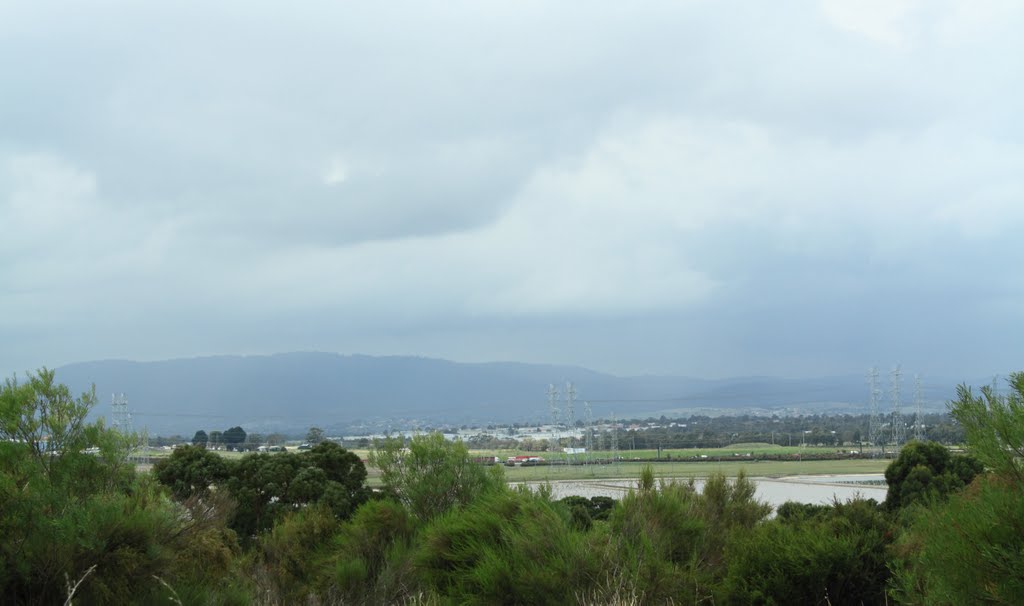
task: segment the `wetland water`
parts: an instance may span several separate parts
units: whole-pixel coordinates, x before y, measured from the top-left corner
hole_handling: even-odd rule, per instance
[[[757,498],[775,507],[789,501],[813,504],[829,504],[835,499],[844,501],[857,497],[872,498],[880,502],[885,499],[887,491],[882,474],[859,474],[853,475],[797,476],[777,478],[751,477],[757,488]],[[559,499],[573,495],[586,497],[605,496],[620,499],[631,488],[636,487],[636,480],[608,480],[551,480],[552,498]],[[534,490],[545,482],[524,482]],[[696,483],[698,490],[702,489],[705,480],[697,478]]]

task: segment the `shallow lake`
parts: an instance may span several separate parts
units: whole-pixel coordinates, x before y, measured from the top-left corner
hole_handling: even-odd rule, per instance
[[[797,476],[778,478],[751,478],[756,484],[757,498],[776,507],[788,501],[815,504],[829,504],[835,499],[843,501],[859,497],[872,498],[880,502],[884,500],[887,492],[883,475],[861,474],[857,475]],[[636,480],[565,480],[550,482],[553,498],[558,499],[573,495],[587,497],[606,496],[618,499],[636,485]],[[695,483],[699,491],[703,487],[704,479],[697,479]],[[544,482],[526,482],[534,490]]]

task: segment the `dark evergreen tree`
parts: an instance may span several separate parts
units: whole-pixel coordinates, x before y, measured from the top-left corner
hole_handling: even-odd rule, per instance
[[[240,426],[235,426],[223,432],[222,438],[223,442],[229,450],[233,450],[245,443],[247,434]]]

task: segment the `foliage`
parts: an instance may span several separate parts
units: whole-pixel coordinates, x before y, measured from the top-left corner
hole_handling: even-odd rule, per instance
[[[223,436],[223,432],[214,430],[214,431],[209,432],[209,442],[208,442],[211,447],[216,447],[220,446],[224,444]]]
[[[589,530],[592,526],[594,521],[606,521],[610,515],[615,503],[613,498],[602,496],[596,496],[589,498],[572,495],[558,501],[569,509],[573,526],[580,530]]]
[[[311,427],[307,433],[306,438],[306,442],[311,445],[315,445],[320,443],[325,440],[325,433],[323,429],[318,427]]]
[[[209,451],[203,446],[186,445],[177,447],[169,457],[158,460],[153,467],[153,474],[160,483],[168,487],[176,498],[182,499],[207,493],[211,486],[222,482],[229,476],[229,467],[227,461],[218,454]]]
[[[199,430],[195,432],[195,433],[191,443],[196,446],[204,446],[209,442],[209,438],[207,434],[204,430]]]
[[[324,553],[339,525],[337,518],[329,508],[323,505],[317,504],[289,512],[267,533],[260,540],[261,553],[267,577],[273,585],[273,592],[283,603],[303,603],[316,596],[316,583],[321,567],[318,563],[325,557]]]
[[[825,515],[831,510],[831,506],[822,504],[810,504],[791,501],[787,501],[778,507],[776,511],[776,515],[779,520],[790,523],[797,523],[807,519],[819,517]]]
[[[885,507],[863,500],[827,505],[784,504],[773,520],[742,473],[734,482],[717,473],[703,483],[657,482],[650,466],[640,471],[636,489],[622,499],[571,497],[552,503],[550,490],[507,490],[502,468],[475,464],[465,445],[435,434],[379,443],[370,460],[380,469],[384,489],[375,500],[366,487],[366,469],[356,455],[325,439],[301,453],[253,454],[233,462],[197,445],[183,446],[154,466],[153,475],[139,474],[125,458],[133,439],[84,420],[96,397],[90,392],[75,399],[45,368],[23,381],[6,380],[0,391],[0,603],[59,604],[73,591],[77,603],[113,604],[384,603],[533,604],[561,603],[876,604],[891,598],[910,604],[1018,603],[1024,591],[1024,488],[1020,455],[1024,439],[1024,374],[1012,374],[1008,396],[985,387],[977,398],[965,387],[950,408],[970,440],[968,447],[989,470],[934,443],[910,443],[885,472],[890,491]],[[233,441],[245,432],[238,426],[225,432],[196,433],[198,444]],[[854,420],[846,420],[837,431],[853,431]],[[658,443],[657,431],[644,439]]]
[[[455,507],[463,507],[482,495],[495,490],[504,490],[505,484],[502,467],[485,467],[473,462],[465,445],[460,442],[448,442],[440,432],[414,436],[406,448],[400,439],[383,440],[370,454],[370,463],[379,470],[386,490],[406,506],[416,519],[426,521]]]
[[[20,384],[16,378],[6,379],[4,385],[0,387],[0,443],[4,444],[6,453],[15,461],[28,463],[32,472],[41,473],[47,481],[59,482],[67,480],[64,474],[78,470],[78,466],[89,463],[78,455],[92,447],[100,449],[98,453],[106,463],[116,463],[129,443],[127,437],[105,430],[102,424],[86,424],[85,419],[89,410],[96,402],[95,389],[74,399],[65,385],[54,383],[54,371],[43,368],[38,373],[29,375],[26,382]]]
[[[570,602],[578,591],[593,584],[599,573],[599,560],[593,557],[585,536],[571,529],[564,509],[539,496],[525,492],[487,493],[462,511],[452,511],[437,517],[425,528],[416,548],[414,563],[424,583],[432,590],[459,604],[561,604]]]
[[[833,452],[839,448],[860,450],[869,422],[868,415],[811,414],[776,417],[767,417],[752,415],[719,416],[695,415],[679,419],[656,418],[621,420],[625,426],[641,427],[618,432],[619,444],[629,444],[633,450],[643,450],[736,447],[732,452],[743,452],[738,445],[746,443],[760,443],[764,445],[793,446],[804,444],[827,447]],[[944,414],[926,414],[923,418],[928,438],[946,444],[962,444],[964,437],[963,429]],[[610,435],[604,434],[604,442],[609,443]],[[913,420],[904,415],[904,422],[909,423]]]
[[[362,505],[351,518],[339,529],[334,538],[333,552],[336,556],[330,575],[330,585],[335,594],[340,595],[344,603],[401,603],[416,589],[411,560],[411,546],[416,528],[415,521],[401,504],[388,500],[371,500]]]
[[[722,565],[726,540],[731,533],[737,530],[747,532],[771,513],[771,506],[756,499],[756,485],[741,471],[737,478],[730,481],[722,473],[713,474],[707,478],[698,505],[698,513],[705,522],[707,529],[700,554],[702,560],[716,569]]]
[[[951,415],[963,426],[970,450],[986,467],[1024,487],[1024,372],[1014,372],[1008,379],[1009,392],[1005,395],[998,394],[993,386],[981,387],[979,396],[975,396],[970,388],[964,385],[958,386],[958,399],[950,403]]]
[[[901,536],[893,566],[896,578],[893,584],[893,594],[902,602],[914,604],[963,604],[972,603],[1017,604],[1024,593],[1024,463],[1020,460],[1024,450],[1024,373],[1012,373],[1009,381],[1010,393],[999,396],[992,387],[984,387],[977,398],[966,386],[959,387],[957,400],[951,403],[951,413],[963,426],[968,439],[968,449],[992,472],[981,475],[964,491],[951,497],[946,503],[914,511],[909,529]]]
[[[919,509],[911,528],[901,539],[897,553],[901,558],[894,564],[898,574],[893,593],[902,602],[914,604],[1018,604],[1024,593],[1024,495],[1018,487],[996,477],[982,476],[965,492],[954,496],[946,503],[931,510]]]
[[[732,534],[725,552],[728,573],[723,583],[719,602],[727,604],[824,604],[841,605],[880,604],[884,601],[887,578],[886,551],[891,533],[888,520],[873,501],[852,501],[847,503],[836,503],[825,511],[809,510],[810,517],[792,516],[758,525],[748,532]]]
[[[79,582],[75,590],[76,600],[92,604],[152,603],[167,592],[154,578],[156,574],[175,574],[175,557],[190,529],[179,507],[166,499],[156,484],[136,474],[126,460],[128,440],[98,423],[87,423],[84,419],[95,399],[91,393],[72,400],[65,386],[53,383],[53,372],[43,369],[23,383],[8,379],[0,389],[0,419],[4,440],[0,444],[0,537],[0,601],[12,604],[46,604],[64,601],[66,582]]]
[[[276,521],[288,512],[313,503],[319,503],[327,507],[338,519],[346,519],[368,497],[368,491],[365,485],[366,469],[357,456],[332,442],[322,442],[312,449],[298,454],[288,452],[271,454],[263,453],[245,455],[231,468],[225,485],[238,503],[232,526],[243,537],[252,537],[262,531],[270,529]]]
[[[885,472],[886,481],[889,487],[885,504],[888,509],[893,510],[903,508],[915,503],[927,503],[937,500],[943,500],[952,492],[961,489],[972,481],[974,477],[982,471],[982,464],[971,456],[951,455],[946,447],[935,442],[921,442],[913,441],[904,446],[899,455],[888,467]]]
[[[213,492],[191,497],[179,504],[178,518],[188,521],[180,526],[173,542],[174,552],[173,560],[165,571],[161,574],[161,578],[172,585],[174,592],[184,604],[246,604],[251,600],[251,583],[243,577],[239,564],[241,550],[236,533],[226,526],[234,507],[234,501],[224,492]]]
[[[221,440],[229,449],[233,449],[245,443],[247,435],[245,431],[239,426],[235,426],[223,432],[221,436]]]
[[[734,532],[750,530],[770,513],[770,507],[754,499],[754,485],[742,475],[730,483],[722,474],[712,475],[705,483],[703,493],[698,493],[695,483],[663,483],[656,487],[651,473],[647,471],[641,475],[637,491],[630,492],[611,513],[610,522],[615,560],[605,566],[628,578],[624,584],[633,588],[645,601],[656,602],[679,600],[698,602],[712,597],[715,585],[724,573],[723,554],[726,540]]]

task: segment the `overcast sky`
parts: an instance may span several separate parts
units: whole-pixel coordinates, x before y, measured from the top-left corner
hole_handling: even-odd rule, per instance
[[[1024,4],[1015,0],[760,2],[301,2],[169,2],[0,0],[0,370],[11,372],[104,358],[150,360],[201,355],[318,351],[577,364],[618,374],[666,373],[708,377],[760,374],[798,377],[862,372],[871,365],[956,378],[1024,370]]]

